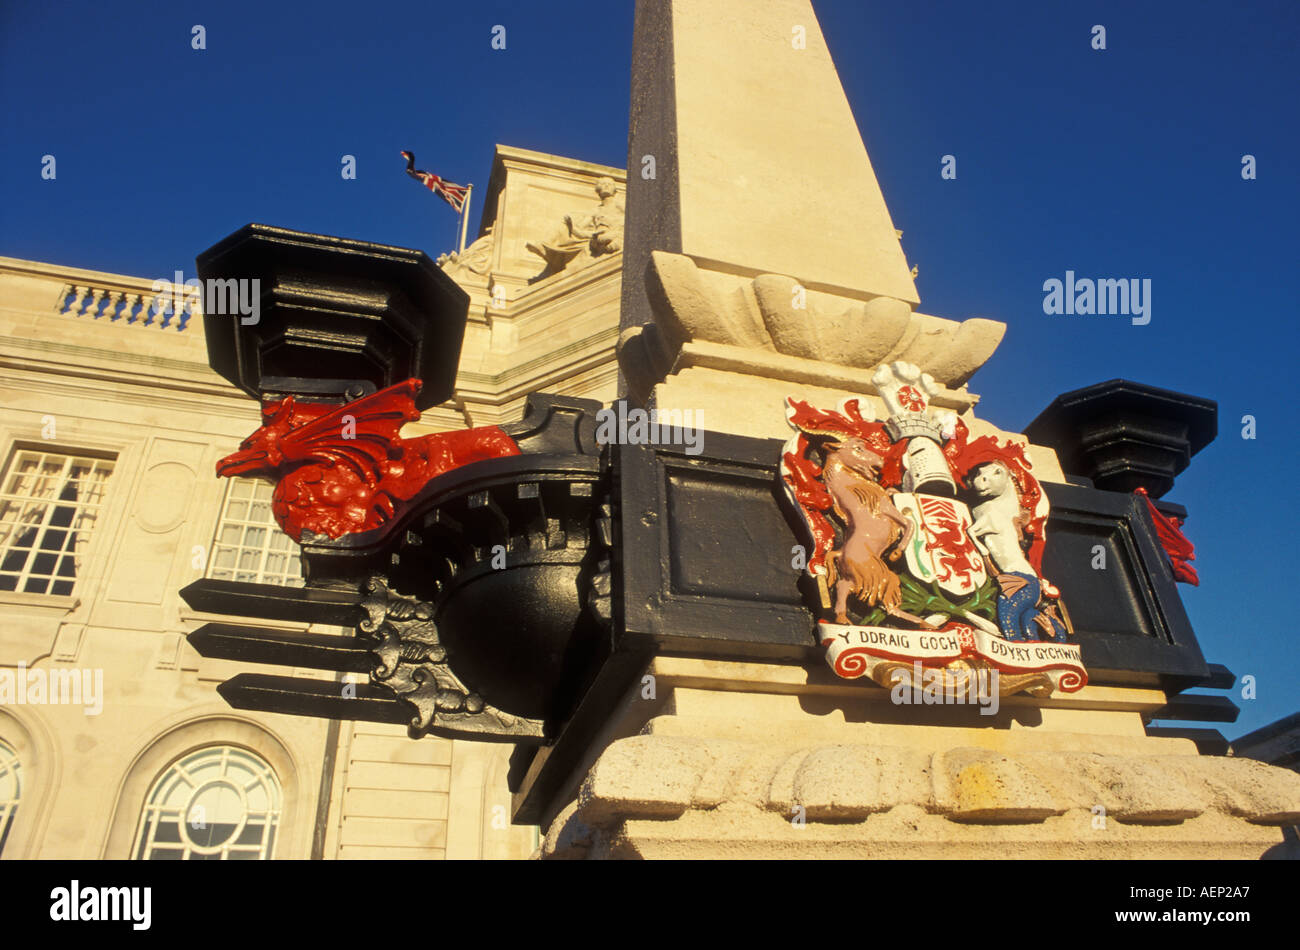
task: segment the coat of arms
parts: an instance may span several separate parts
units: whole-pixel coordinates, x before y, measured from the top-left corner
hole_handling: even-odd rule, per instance
[[[932,378],[908,363],[880,366],[872,377],[889,415],[883,420],[867,419],[857,398],[846,399],[834,410],[823,410],[788,397],[787,416],[796,433],[783,449],[780,473],[786,493],[798,508],[811,542],[805,568],[818,584],[821,600],[819,635],[831,667],[843,678],[866,676],[887,687],[912,676],[918,665],[938,674],[949,696],[972,690],[973,676],[996,669],[999,694],[1025,692],[1039,696],[1080,690],[1088,680],[1060,592],[1041,575],[1048,505],[1023,446],[988,435],[972,439],[966,426],[954,413],[934,414],[928,404],[938,390]]]

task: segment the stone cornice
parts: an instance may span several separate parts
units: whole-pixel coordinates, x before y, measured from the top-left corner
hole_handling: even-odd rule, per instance
[[[230,387],[119,373],[57,363],[37,364],[29,359],[13,359],[0,352],[0,383],[26,392],[66,398],[70,397],[102,402],[111,398],[112,402],[163,408],[189,415],[198,414],[247,420],[255,405],[242,394]]]
[[[0,336],[0,347],[11,346],[31,351],[154,367],[161,370],[202,375],[212,378],[214,388],[235,390],[214,374],[205,362],[144,354],[127,349],[87,346],[50,340],[25,338],[7,334]]]
[[[18,259],[0,256],[0,275],[11,274],[66,283],[85,284],[112,289],[136,292],[149,292],[154,279],[152,279],[72,267],[45,262]]]
[[[612,364],[617,338],[617,328],[613,326],[561,348],[548,352],[495,374],[488,374],[463,371],[457,377],[457,395],[463,399],[478,403],[501,404],[520,397],[528,392],[544,390],[553,383],[607,362]],[[562,362],[556,362],[578,354],[585,354],[585,358]]]

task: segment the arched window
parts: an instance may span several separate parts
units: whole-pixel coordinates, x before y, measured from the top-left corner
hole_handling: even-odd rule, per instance
[[[17,811],[21,796],[21,764],[15,751],[0,739],[0,856],[2,854]]]
[[[279,780],[268,764],[252,753],[234,746],[213,746],[191,752],[169,766],[155,782],[147,796],[131,855],[138,860],[258,860],[271,858],[282,809],[282,793]]]

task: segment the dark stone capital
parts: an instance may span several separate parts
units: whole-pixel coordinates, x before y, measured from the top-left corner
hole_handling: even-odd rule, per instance
[[[1120,379],[1116,379],[1060,395],[1022,431],[1033,443],[1053,447],[1066,474],[1087,477],[1099,489],[1128,493],[1141,486],[1155,499],[1172,489],[1176,476],[1186,469],[1192,457],[1217,436],[1217,402]]]
[[[197,256],[195,265],[204,290],[204,327],[211,367],[250,395],[262,400],[292,395],[302,401],[340,402],[361,397],[413,377],[424,382],[415,404],[423,410],[452,396],[468,310],[468,296],[421,251],[250,223]],[[248,300],[253,286],[257,311],[243,314],[230,305],[231,289]]]

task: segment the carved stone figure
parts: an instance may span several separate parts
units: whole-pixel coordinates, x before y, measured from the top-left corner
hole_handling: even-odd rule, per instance
[[[539,280],[569,268],[581,267],[600,256],[622,251],[624,209],[616,200],[617,187],[612,178],[604,177],[597,181],[595,191],[600,200],[596,208],[563,216],[564,226],[548,241],[527,243],[526,249],[541,257],[546,263],[546,269],[533,280]]]
[[[484,234],[472,243],[462,252],[451,252],[440,255],[436,262],[448,275],[454,278],[465,271],[482,276],[486,275],[491,268],[494,239],[491,225]]]

